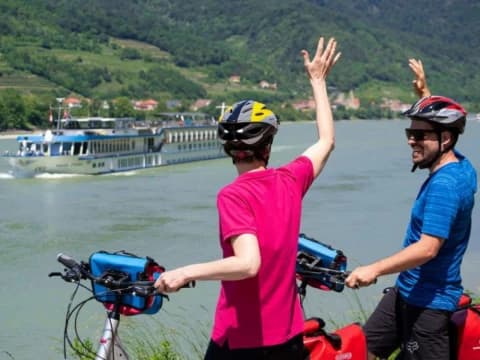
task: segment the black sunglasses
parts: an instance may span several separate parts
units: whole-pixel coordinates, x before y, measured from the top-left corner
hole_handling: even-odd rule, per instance
[[[432,133],[436,133],[436,131],[434,130],[416,129],[406,128],[405,131],[407,139],[409,140],[412,138],[416,141],[422,141],[426,139],[427,134]]]

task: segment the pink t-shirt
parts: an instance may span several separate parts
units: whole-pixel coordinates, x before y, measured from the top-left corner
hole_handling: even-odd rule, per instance
[[[297,291],[295,267],[301,216],[302,198],[313,181],[313,165],[307,157],[301,156],[285,166],[275,169],[244,173],[220,191],[217,198],[217,205],[219,214],[220,240],[224,257],[233,256],[233,251],[229,238],[246,233],[257,235],[261,257],[261,267],[256,277],[238,281],[222,281],[215,317],[212,338],[217,344],[223,345],[226,340],[231,349],[260,347],[281,344],[303,331],[303,317]]]

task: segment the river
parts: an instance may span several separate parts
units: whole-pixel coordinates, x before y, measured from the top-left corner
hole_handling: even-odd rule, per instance
[[[57,253],[62,252],[86,261],[91,253],[98,250],[113,251],[123,249],[142,255],[149,255],[167,268],[218,258],[220,254],[217,237],[217,220],[215,197],[220,187],[234,179],[236,174],[230,160],[228,158],[110,175],[94,176],[78,176],[46,175],[31,179],[13,179],[5,165],[0,165],[0,298],[0,359],[62,359],[63,328],[66,309],[73,286],[48,277],[49,272],[62,269],[56,261]],[[412,203],[422,182],[427,176],[426,171],[411,172],[410,150],[407,145],[403,129],[410,123],[406,120],[371,121],[340,121],[336,123],[337,135],[336,148],[324,171],[316,181],[304,200],[302,232],[344,251],[348,257],[350,269],[396,252],[401,246]],[[161,323],[191,339],[196,337],[204,345],[202,337],[207,337],[218,290],[218,282],[201,282],[193,289],[186,289],[172,295],[159,313],[152,317],[140,316],[147,327]],[[306,314],[324,317],[332,322],[345,323],[358,315],[359,302],[367,312],[371,311],[381,295],[381,290],[395,281],[393,275],[379,279],[376,285],[355,291],[347,289],[341,294],[309,290],[305,306]],[[314,123],[284,123],[281,127],[273,148],[270,166],[278,166],[298,155],[314,140]],[[471,242],[462,268],[464,287],[479,294],[480,242],[480,208],[475,208]],[[476,168],[480,170],[480,152],[477,147],[480,136],[480,122],[470,120],[457,148],[469,157]],[[104,325],[99,303],[92,302],[85,310],[79,320],[79,326],[90,338]],[[15,141],[1,139],[0,150],[16,150]]]

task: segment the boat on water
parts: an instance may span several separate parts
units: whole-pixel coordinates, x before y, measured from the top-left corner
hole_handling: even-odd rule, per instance
[[[17,136],[18,149],[16,153],[7,152],[2,155],[9,160],[14,176],[29,177],[44,173],[59,174],[103,174],[218,158],[225,156],[221,145],[217,137],[217,128],[214,120],[205,118],[199,120],[197,113],[163,113],[158,120],[138,121],[132,118],[110,118],[94,117],[59,120],[55,129],[50,129],[38,134],[27,134]]]

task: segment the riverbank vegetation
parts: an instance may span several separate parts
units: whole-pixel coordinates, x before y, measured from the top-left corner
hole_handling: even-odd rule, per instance
[[[123,324],[122,341],[127,348],[132,358],[139,360],[201,360],[209,340],[210,325],[203,323],[190,324],[181,319],[175,330],[152,318],[151,321],[139,321],[131,319]],[[354,294],[352,306],[353,319],[339,321],[327,316],[322,316],[327,323],[326,330],[330,332],[342,327],[351,322],[364,323],[373,309],[367,309],[361,302],[357,294]],[[77,340],[73,343],[76,351],[71,350],[72,356],[79,360],[91,359],[96,350],[91,340],[87,339],[81,343]],[[480,303],[480,297],[468,291],[474,303]],[[394,353],[388,360],[394,360],[398,353]]]

